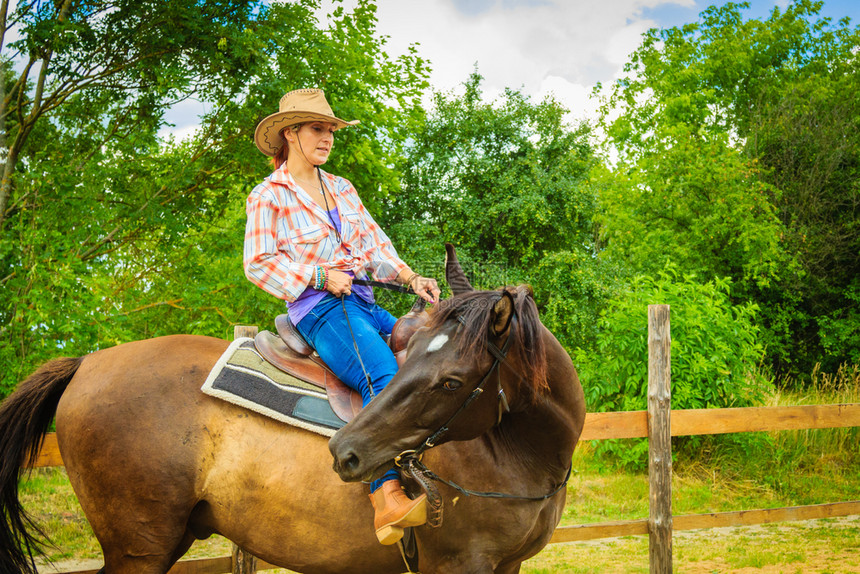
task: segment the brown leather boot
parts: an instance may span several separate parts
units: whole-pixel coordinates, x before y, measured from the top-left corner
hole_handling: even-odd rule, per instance
[[[426,493],[413,500],[409,498],[402,489],[399,480],[391,480],[383,483],[381,487],[369,495],[372,504],[375,511],[374,524],[377,537],[380,543],[384,545],[394,544],[403,537],[403,528],[422,525],[427,521],[426,498]]]

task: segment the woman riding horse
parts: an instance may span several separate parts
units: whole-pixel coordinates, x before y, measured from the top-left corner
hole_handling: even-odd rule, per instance
[[[340,380],[361,393],[365,407],[388,383],[397,371],[397,361],[382,336],[390,335],[396,318],[375,303],[371,287],[352,284],[352,280],[370,275],[382,281],[394,281],[407,286],[433,304],[441,294],[435,280],[415,273],[399,257],[388,238],[368,212],[350,181],[319,169],[328,160],[337,129],[358,124],[335,117],[321,89],[301,89],[288,92],[280,101],[279,112],[262,119],[255,132],[255,143],[262,153],[273,157],[275,171],[252,191],[246,203],[247,219],[244,254],[246,278],[269,293],[287,302],[290,320]],[[370,484],[376,534],[381,544],[393,544],[402,537],[403,527],[417,526],[426,522],[426,494],[412,501],[401,489],[398,471],[392,470]]]

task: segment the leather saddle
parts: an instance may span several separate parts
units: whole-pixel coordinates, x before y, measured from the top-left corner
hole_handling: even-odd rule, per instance
[[[260,331],[255,338],[255,346],[262,357],[275,367],[304,381],[318,386],[326,391],[332,409],[339,418],[346,422],[350,422],[362,407],[362,396],[342,382],[328,367],[319,356],[308,344],[292,323],[287,314],[276,316],[275,323],[277,334],[267,331]],[[425,301],[419,298],[407,314],[399,318],[395,324],[389,339],[389,346],[394,353],[399,367],[404,362],[409,338],[428,321],[429,316],[425,310]]]

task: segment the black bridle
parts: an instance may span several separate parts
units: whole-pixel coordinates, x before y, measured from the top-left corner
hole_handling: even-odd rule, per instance
[[[500,366],[505,360],[514,336],[510,334],[500,350],[492,341],[488,341],[487,348],[494,358],[493,363],[480,382],[459,407],[445,422],[420,445],[415,449],[405,451],[395,458],[395,464],[404,459],[410,457],[418,458],[428,449],[436,445],[443,436],[447,433],[452,422],[456,419],[484,392],[484,388],[494,373],[498,373],[498,393],[500,409],[500,419],[502,414],[502,408],[506,413],[510,410],[504,390],[501,385]],[[465,325],[465,321],[462,316],[457,316],[458,321]],[[515,315],[510,322],[512,326]]]
[[[501,366],[505,361],[513,340],[514,323],[517,319],[513,296],[504,290],[500,298],[506,296],[511,299],[512,311],[508,337],[500,349],[491,341],[487,341],[487,349],[495,359],[477,386],[453,414],[433,433],[421,444],[414,449],[404,451],[394,458],[395,465],[409,471],[413,477],[428,493],[429,498],[438,497],[438,492],[434,492],[426,479],[441,482],[466,495],[490,498],[516,499],[530,501],[539,501],[546,500],[554,496],[567,485],[572,471],[572,464],[568,469],[564,480],[549,493],[541,496],[525,496],[494,492],[482,492],[464,488],[435,474],[421,462],[421,457],[426,450],[435,446],[448,431],[452,422],[464,412],[484,392],[484,388],[495,372],[498,376],[499,417],[497,423],[501,422],[502,415],[510,409],[501,381]],[[438,521],[441,525],[441,500],[436,503],[439,516]],[[456,319],[465,326],[465,319],[459,314]]]

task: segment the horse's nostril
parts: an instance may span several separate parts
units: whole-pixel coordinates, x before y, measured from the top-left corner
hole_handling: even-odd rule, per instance
[[[357,455],[353,451],[349,450],[344,452],[335,454],[333,467],[335,471],[342,475],[352,473],[359,467],[360,461]]]
[[[359,466],[359,459],[354,453],[350,452],[345,457],[343,461],[343,467],[347,470],[351,471],[355,471]]]
[[[344,440],[340,434],[336,434],[329,442],[329,447],[333,457],[333,468],[343,481],[354,481],[362,471],[363,462],[358,453],[349,440]]]

